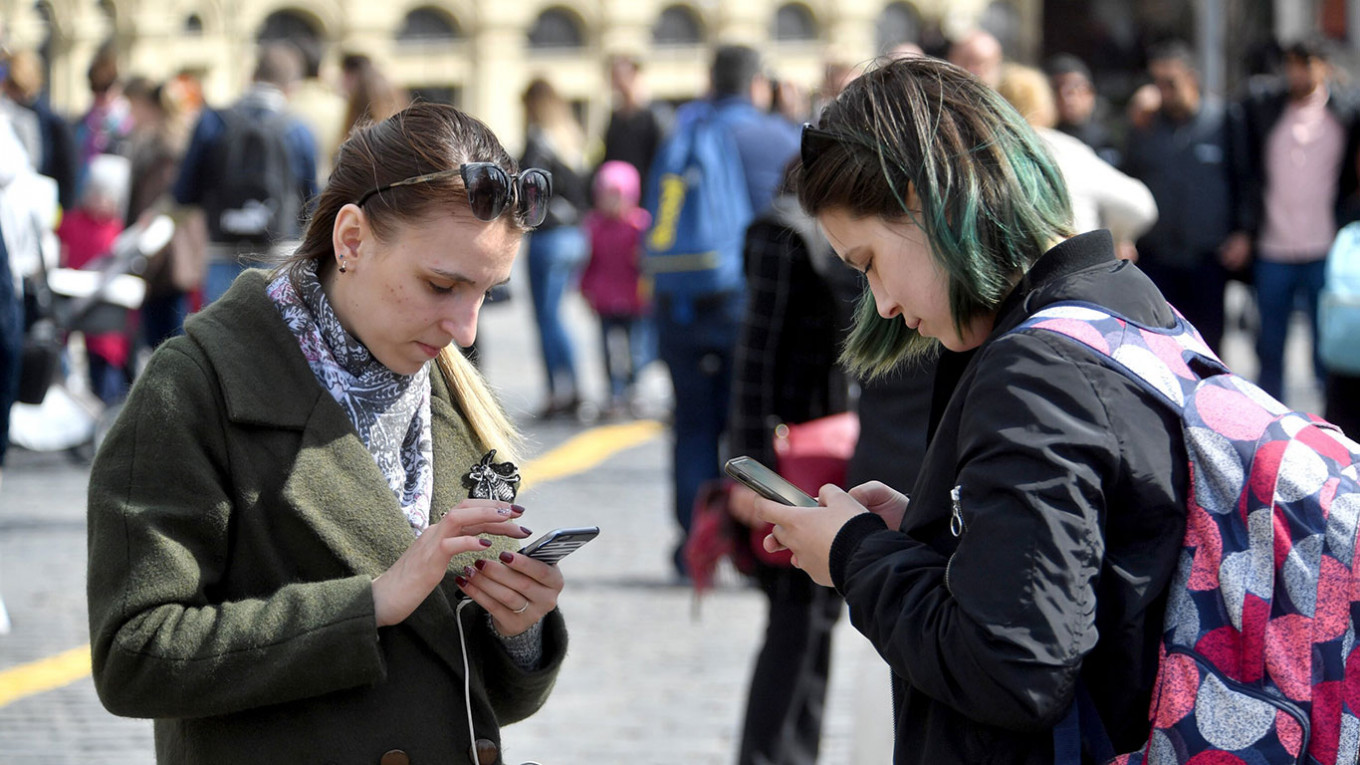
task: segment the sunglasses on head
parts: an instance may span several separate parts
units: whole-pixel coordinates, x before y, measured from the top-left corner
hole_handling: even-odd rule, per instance
[[[820,129],[809,123],[804,123],[801,131],[800,152],[801,163],[804,170],[811,167],[820,156],[829,148],[844,142],[843,138],[835,134]]]
[[[373,196],[387,190],[458,176],[462,178],[467,192],[469,207],[476,218],[483,221],[493,221],[510,209],[526,227],[535,228],[544,222],[552,194],[552,176],[548,171],[538,168],[528,168],[513,176],[508,174],[497,164],[490,162],[475,162],[462,165],[458,168],[411,177],[368,191],[358,200],[357,205],[361,207]]]

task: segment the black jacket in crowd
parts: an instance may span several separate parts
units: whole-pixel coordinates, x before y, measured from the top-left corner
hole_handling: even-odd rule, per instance
[[[836,362],[858,291],[858,275],[838,260],[811,218],[802,213],[793,197],[783,195],[747,229],[744,251],[747,292],[746,311],[735,352],[727,442],[733,456],[746,454],[772,467],[775,463],[773,432],[778,423],[797,423],[845,411],[848,407],[848,379]]]
[[[1113,742],[1122,753],[1143,744],[1168,586],[1177,561],[1185,526],[1188,464],[1178,416],[1076,342],[1050,334],[1005,334],[1028,316],[1057,300],[1090,301],[1152,326],[1171,326],[1174,317],[1157,289],[1133,264],[1115,259],[1110,233],[1099,230],[1068,240],[1044,254],[1000,308],[994,331],[963,368],[934,433],[900,530],[890,529],[869,513],[847,522],[831,546],[832,580],[848,602],[852,620],[892,668],[896,723],[895,762],[927,765],[1053,762],[1052,728],[1067,712],[1079,678],[1088,689]],[[951,490],[958,488],[963,531],[951,535]]]
[[[1146,184],[1157,202],[1158,218],[1136,243],[1140,258],[1163,268],[1192,270],[1205,261],[1217,262],[1219,248],[1232,233],[1243,229],[1244,205],[1242,177],[1247,158],[1241,112],[1236,104],[1224,105],[1207,99],[1193,117],[1180,123],[1159,112],[1145,129],[1130,131],[1123,170]]]

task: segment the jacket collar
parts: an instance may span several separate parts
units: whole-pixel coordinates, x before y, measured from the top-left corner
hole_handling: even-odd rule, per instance
[[[990,337],[995,337],[1017,326],[1038,306],[1032,305],[1046,286],[1069,274],[1103,264],[1113,265],[1116,260],[1112,235],[1108,230],[1101,229],[1071,237],[1056,245],[1039,258],[998,308],[997,319]]]
[[[271,273],[258,268],[245,271],[221,298],[186,321],[185,332],[207,355],[218,378],[225,400],[228,419],[237,423],[300,429],[305,427],[318,398],[324,393],[303,356],[296,340],[265,291]]]

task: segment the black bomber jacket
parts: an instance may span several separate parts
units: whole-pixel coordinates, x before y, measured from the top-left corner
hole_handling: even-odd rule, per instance
[[[953,390],[933,419],[938,422],[900,529],[893,530],[869,513],[847,522],[833,542],[830,564],[834,584],[847,600],[853,625],[868,637],[892,668],[896,721],[895,764],[1053,763],[1053,728],[1071,704],[1079,676],[1089,691],[1112,742],[1121,753],[1139,748],[1148,734],[1147,714],[1167,593],[1184,533],[1188,464],[1178,415],[1075,342],[1049,333],[1007,333],[1042,307],[1061,300],[1091,301],[1149,326],[1171,326],[1175,317],[1153,283],[1131,263],[1115,259],[1109,232],[1099,231],[1071,238],[1045,253],[1001,306],[993,333],[969,358],[942,360],[940,385]]]

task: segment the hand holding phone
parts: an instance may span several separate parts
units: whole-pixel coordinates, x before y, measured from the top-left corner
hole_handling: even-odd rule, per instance
[[[519,550],[519,554],[553,565],[598,535],[599,527],[578,527],[576,528],[560,528],[549,532]]]
[[[748,456],[741,456],[730,459],[725,465],[725,472],[765,498],[787,505],[803,507],[819,507],[818,501],[761,463]]]

